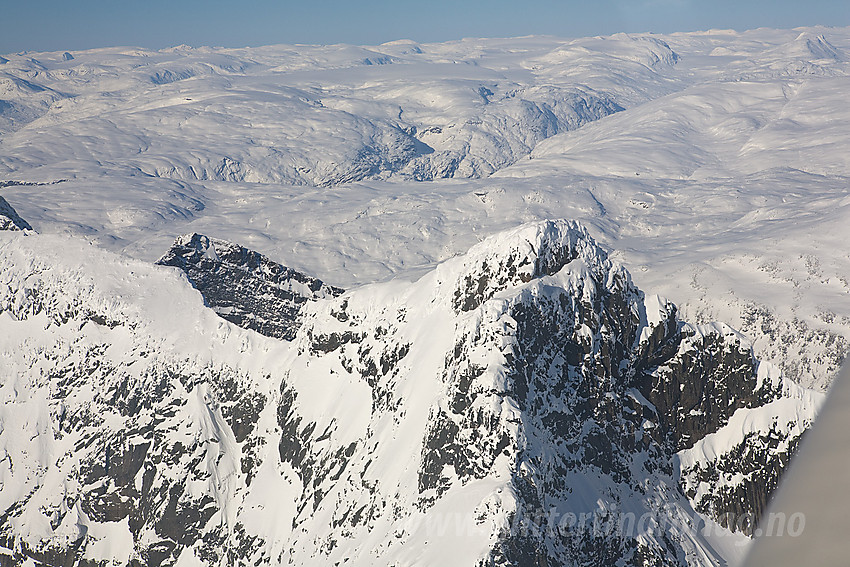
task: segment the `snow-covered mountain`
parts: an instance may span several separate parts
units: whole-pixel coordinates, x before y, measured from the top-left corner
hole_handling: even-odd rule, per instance
[[[850,30],[822,28],[631,35],[570,39],[553,38],[471,39],[435,45],[400,41],[376,46],[276,46],[242,49],[176,47],[159,51],[122,47],[75,52],[5,54],[0,70],[0,181],[3,196],[39,231],[82,236],[107,248],[153,262],[182,234],[206,234],[241,243],[292,268],[346,289],[423,269],[466,250],[484,237],[539,218],[575,218],[585,223],[625,263],[642,286],[668,295],[692,321],[725,320],[749,334],[758,353],[806,385],[825,389],[848,348],[850,325],[847,243],[850,114],[844,100],[848,87]]]
[[[158,51],[131,48],[0,56],[0,501],[0,566],[32,559],[51,564],[172,564],[543,565],[602,563],[678,565],[733,565],[848,348],[850,337],[850,105],[850,29],[814,28],[578,38],[469,39],[438,44],[398,41],[376,46],[275,46],[239,49],[177,47]]]
[[[496,235],[413,281],[399,279],[305,302],[304,320],[293,341],[280,341],[237,327],[214,314],[182,273],[53,236],[5,233],[0,241],[0,360],[4,369],[0,468],[4,561],[14,563],[29,557],[53,566],[75,561],[183,565],[285,564],[426,565],[580,565],[589,561],[635,565],[724,565],[746,550],[747,537],[801,433],[813,418],[822,396],[784,379],[772,365],[755,361],[746,338],[723,324],[700,326],[681,322],[671,302],[638,291],[628,274],[577,223],[545,220]],[[216,262],[195,264],[196,271],[220,269]]]

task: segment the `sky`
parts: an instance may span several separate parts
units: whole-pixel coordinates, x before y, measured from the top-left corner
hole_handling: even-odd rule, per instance
[[[472,37],[506,37],[539,34],[573,37],[629,32],[658,32],[689,31],[719,28],[743,30],[761,27],[788,28],[813,25],[850,26],[850,0],[510,0],[392,0],[204,0],[0,0],[0,52],[79,50],[106,46],[135,46],[159,49],[176,45],[240,47],[287,43],[329,44],[342,43],[373,45],[397,39],[432,42]]]

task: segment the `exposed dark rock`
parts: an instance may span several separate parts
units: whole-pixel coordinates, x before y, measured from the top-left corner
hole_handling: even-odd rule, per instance
[[[2,197],[0,197],[0,230],[20,231],[25,230],[31,231],[33,228],[25,220],[21,218],[10,204]]]
[[[49,182],[35,182],[16,180],[0,180],[0,188],[6,187],[17,186],[44,186],[56,184],[66,182],[66,179],[59,179]]]
[[[672,338],[679,344],[675,355],[649,371],[638,374],[635,384],[641,392],[656,408],[665,429],[670,432],[676,450],[690,448],[705,435],[716,431],[723,426],[737,409],[758,406],[775,399],[779,392],[758,388],[756,372],[757,363],[748,344],[743,343],[740,335],[727,327],[725,335],[715,329],[698,337],[686,329]]]
[[[219,316],[242,327],[254,330],[271,337],[292,340],[300,325],[299,312],[306,301],[336,296],[342,293],[341,289],[329,286],[316,279],[274,262],[262,255],[235,244],[197,234],[180,236],[170,250],[156,264],[178,267],[184,271],[190,283],[201,292],[206,302]]]

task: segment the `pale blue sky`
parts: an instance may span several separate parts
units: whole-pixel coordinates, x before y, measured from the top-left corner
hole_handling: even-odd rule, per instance
[[[587,0],[583,1],[425,0],[421,2],[377,0],[246,0],[241,2],[220,0],[153,0],[129,2],[125,0],[2,0],[0,7],[0,53],[47,50],[76,50],[94,47],[125,45],[159,48],[180,44],[226,46],[251,46],[281,43],[340,43],[373,44],[403,38],[424,42],[473,37],[498,37],[539,34],[575,37],[619,32],[664,32],[719,28],[749,29],[759,27],[792,27],[821,24],[832,26],[850,26],[850,0]]]

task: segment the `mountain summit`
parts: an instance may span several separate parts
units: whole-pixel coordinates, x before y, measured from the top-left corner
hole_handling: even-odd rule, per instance
[[[459,565],[723,565],[741,549],[802,432],[813,418],[820,397],[786,380],[768,364],[756,361],[745,338],[724,324],[697,326],[680,321],[671,302],[639,291],[627,273],[574,221],[552,220],[528,224],[487,239],[413,282],[398,279],[300,302],[299,325],[290,342],[266,337],[216,318],[217,300],[202,301],[181,275],[53,237],[5,235],[0,242],[0,357],[15,376],[3,383],[0,477],[4,485],[0,536],[4,561],[21,562],[27,557],[55,566],[76,562],[124,564]],[[325,288],[274,268],[241,247],[196,235],[181,238],[166,262],[188,270],[190,281],[216,273],[216,297],[239,296],[242,320],[261,318],[266,287],[253,287],[254,275],[278,285],[294,279],[314,291]],[[38,439],[35,450],[23,440]]]

